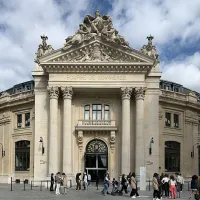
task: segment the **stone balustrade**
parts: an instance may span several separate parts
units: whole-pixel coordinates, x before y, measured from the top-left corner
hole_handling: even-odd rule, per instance
[[[1,104],[5,103],[19,100],[24,99],[30,97],[34,97],[34,90],[29,90],[31,91],[26,91],[18,93],[13,94],[9,95],[11,94],[4,92],[6,93],[2,93],[4,94],[0,96],[0,104]]]

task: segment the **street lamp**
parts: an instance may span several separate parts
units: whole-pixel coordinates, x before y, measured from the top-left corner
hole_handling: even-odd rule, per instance
[[[3,144],[1,142],[0,145],[2,145],[2,159],[5,155],[5,150],[3,150]]]
[[[153,154],[152,153],[152,144],[154,143],[153,136],[150,141],[149,151],[149,155]]]
[[[44,150],[43,139],[44,138],[40,137],[40,141],[39,141],[42,145],[42,156],[44,154]]]
[[[194,147],[196,144],[198,149],[199,147],[199,143],[197,143],[193,145],[193,149],[191,153],[191,157],[194,158]]]

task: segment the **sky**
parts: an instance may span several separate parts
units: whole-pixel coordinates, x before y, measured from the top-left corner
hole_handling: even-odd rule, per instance
[[[158,51],[160,62],[160,67],[162,74],[162,79],[178,83],[190,89],[200,92],[200,0],[104,0],[0,0],[0,91],[6,90],[16,84],[34,79],[31,74],[35,64],[34,59],[38,46],[41,42],[40,36],[45,33],[49,38],[47,43],[52,45],[54,49],[62,48],[66,38],[76,32],[85,15],[89,14],[93,16],[96,9],[99,9],[101,14],[105,14],[111,16],[113,22],[113,26],[117,29],[120,35],[124,36],[132,48],[139,50],[147,41],[146,37],[150,34],[154,36],[153,44],[155,45]]]

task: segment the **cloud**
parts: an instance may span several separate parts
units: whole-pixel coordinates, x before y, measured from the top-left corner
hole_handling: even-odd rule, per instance
[[[185,58],[177,59],[167,62],[162,62],[161,65],[163,72],[162,79],[167,80],[181,84],[186,87],[189,88],[190,88],[200,93],[200,52],[197,52],[191,56],[186,56]]]
[[[0,77],[0,91],[7,89],[15,84],[32,79],[31,72],[34,66],[35,53],[41,41],[40,36],[44,33],[49,37],[48,43],[52,45],[55,49],[62,47],[65,41],[65,38],[74,32],[78,27],[79,22],[82,21],[81,12],[85,11],[88,4],[88,0],[76,0],[76,2],[68,0],[66,1],[32,0],[24,0],[18,1],[12,0],[0,2],[0,10],[1,14],[0,23],[0,68],[1,72]],[[64,17],[67,13],[67,18]]]
[[[185,86],[199,91],[199,81],[197,76],[200,64],[198,56],[200,49],[197,45],[200,40],[200,17],[199,13],[200,7],[200,0],[194,0],[190,1],[186,0],[169,0],[165,1],[157,0],[142,0],[128,0],[124,1],[120,0],[99,1],[85,0],[78,0],[74,1],[70,0],[22,0],[18,1],[14,0],[0,0],[0,11],[1,15],[0,22],[0,82],[0,91],[7,89],[15,84],[32,79],[31,72],[34,66],[35,53],[41,41],[40,35],[44,33],[49,36],[47,43],[52,45],[54,49],[62,47],[66,37],[73,34],[78,29],[78,25],[82,22],[85,14],[89,14],[93,15],[95,8],[102,7],[101,14],[106,14],[112,17],[114,26],[125,39],[128,40],[132,47],[136,49],[141,49],[142,45],[147,43],[146,36],[151,34],[155,37],[153,41],[157,48],[160,55],[161,63],[161,68],[163,72],[163,78],[181,83]],[[174,74],[181,69],[181,73]],[[189,75],[197,78],[188,78]]]

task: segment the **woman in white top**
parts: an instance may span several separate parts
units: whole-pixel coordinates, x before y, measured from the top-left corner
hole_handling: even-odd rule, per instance
[[[166,198],[169,197],[169,178],[168,174],[164,174],[166,175],[164,177],[161,181],[163,185],[163,190],[164,188]]]
[[[170,178],[170,186],[171,198],[174,199],[176,198],[176,181],[173,175],[171,175]]]

